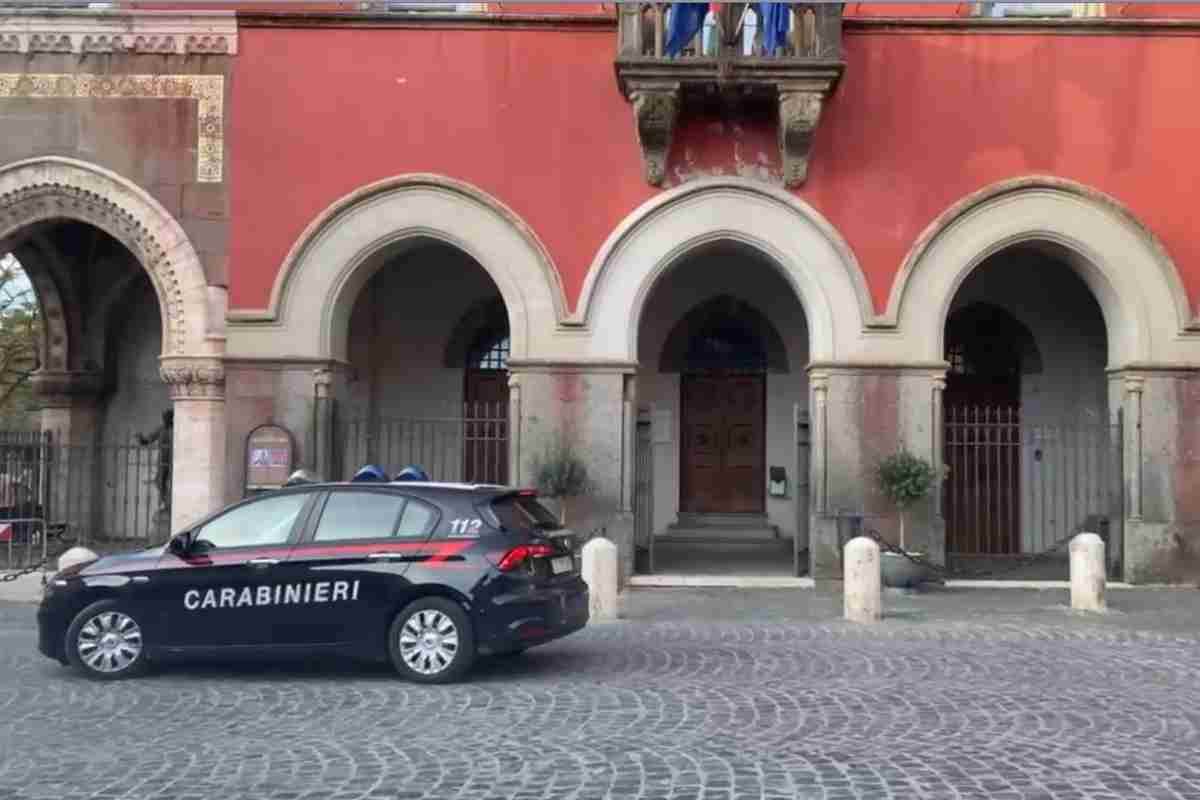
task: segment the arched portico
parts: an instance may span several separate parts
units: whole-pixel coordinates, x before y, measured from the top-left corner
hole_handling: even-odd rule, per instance
[[[1185,461],[1176,444],[1187,439],[1192,413],[1186,403],[1200,357],[1200,337],[1177,267],[1154,234],[1114,198],[1066,179],[1035,176],[997,183],[961,200],[937,218],[914,245],[894,283],[887,308],[869,327],[895,330],[917,357],[930,362],[947,357],[947,321],[953,307],[969,298],[1003,303],[1039,326],[1045,369],[1028,381],[1009,381],[1013,400],[1008,410],[977,405],[943,408],[942,389],[933,390],[933,419],[948,419],[943,435],[935,435],[934,454],[956,454],[950,471],[961,476],[972,458],[986,464],[1001,451],[979,445],[981,429],[992,443],[1009,437],[1012,447],[1000,473],[1010,475],[1009,530],[988,532],[990,544],[971,544],[972,549],[1000,546],[1036,552],[1082,529],[1102,528],[1111,532],[1109,555],[1129,581],[1170,575],[1189,547],[1166,533],[1193,515]],[[947,541],[965,538],[948,529],[962,523],[947,516]],[[951,507],[956,487],[950,481],[943,490]],[[992,476],[991,491],[1006,490]],[[956,373],[940,384],[948,391]]]
[[[763,567],[791,573],[793,539],[799,562],[807,545],[810,477],[806,454],[799,453],[797,422],[816,406],[805,371],[810,362],[832,362],[853,352],[871,307],[865,281],[849,245],[817,211],[788,193],[755,181],[728,177],[692,181],[646,202],[617,227],[593,259],[572,323],[586,327],[585,358],[593,363],[629,365],[622,397],[627,417],[621,427],[625,487],[646,486],[645,476],[634,479],[634,461],[653,471],[651,496],[626,499],[626,508],[638,506],[637,547],[653,555],[655,542],[693,552],[693,526],[703,527],[702,537],[714,534],[756,547],[777,565]],[[689,326],[682,347],[670,335],[686,315],[715,303],[741,310],[721,318],[741,324],[732,340],[714,344],[720,348],[745,339],[762,348],[765,362],[756,366],[741,359],[712,370],[671,356],[676,349],[691,350],[720,333]],[[779,335],[764,337],[752,321],[768,318]],[[813,467],[813,478],[823,486],[825,462]],[[637,415],[654,434],[638,435]],[[723,494],[716,488],[732,481],[739,487]],[[779,560],[773,550],[781,545],[790,552]],[[825,429],[814,420],[814,441]],[[769,494],[767,475],[776,476],[775,487]]]
[[[157,309],[147,308],[150,330],[161,329],[161,346],[137,356],[149,367],[150,385],[166,382],[170,388],[149,412],[157,420],[164,404],[174,405],[173,453],[187,454],[171,467],[171,526],[177,527],[221,505],[224,465],[224,290],[208,286],[203,267],[184,229],[158,201],[130,180],[92,163],[61,157],[42,157],[0,166],[0,252],[12,252],[31,266],[30,277],[46,318],[41,365],[32,380],[43,409],[43,426],[78,444],[96,442],[106,421],[99,398],[104,395],[106,406],[125,406],[131,398],[116,399],[120,392],[106,363],[108,334],[121,291],[140,281],[146,296],[157,299]],[[83,260],[60,246],[82,238],[90,240],[89,254],[104,253],[105,258]],[[75,500],[78,509],[93,502]],[[151,335],[152,347],[160,337]]]
[[[1136,363],[1162,363],[1191,358],[1195,346],[1184,341],[1196,330],[1184,288],[1174,263],[1154,235],[1113,198],[1078,184],[1057,178],[1033,177],[1006,181],[986,188],[958,202],[933,221],[911,250],[894,282],[886,312],[874,321],[872,327],[894,327],[919,351],[918,359],[941,360],[944,349],[943,329],[950,305],[961,284],[978,265],[996,253],[1021,244],[1042,242],[1057,246],[1100,304],[1108,333],[1110,369]]]
[[[550,336],[564,314],[565,302],[559,277],[547,251],[526,224],[511,210],[476,187],[444,177],[424,174],[396,176],[365,186],[334,202],[311,223],[291,249],[277,275],[268,309],[230,313],[238,331],[230,352],[252,358],[299,358],[323,361],[346,361],[346,332],[352,308],[360,290],[386,259],[410,246],[431,241],[452,246],[476,261],[496,284],[509,315],[513,359],[524,357],[530,348],[530,336]]]
[[[733,242],[757,251],[779,269],[799,299],[810,327],[810,360],[833,361],[857,338],[871,307],[866,281],[850,248],[829,222],[810,206],[786,192],[748,179],[717,178],[694,181],[659,195],[633,212],[614,232],[597,253],[585,280],[574,321],[591,329],[589,357],[636,362],[638,330],[645,301],[659,276],[698,249],[717,242]]]
[[[232,312],[230,352],[246,363],[245,369],[329,369],[320,377],[315,452],[301,457],[324,474],[340,474],[351,461],[370,457],[395,470],[418,458],[433,477],[456,480],[481,478],[478,462],[487,460],[489,480],[504,479],[508,446],[503,420],[508,418],[507,362],[525,358],[554,335],[565,313],[565,302],[557,271],[541,242],[515,213],[480,189],[450,178],[423,174],[395,176],[357,189],[327,206],[298,238],[278,272],[267,309]],[[299,431],[313,419],[299,412],[284,392],[271,395],[278,417]],[[471,359],[485,327],[494,335],[495,357]],[[243,416],[262,411],[234,409],[236,436],[264,421]],[[412,442],[438,440],[432,451]],[[487,315],[471,314],[481,307],[497,312]],[[333,425],[351,427],[334,434]]]

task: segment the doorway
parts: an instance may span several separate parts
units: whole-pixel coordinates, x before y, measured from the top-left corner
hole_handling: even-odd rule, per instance
[[[765,509],[764,487],[765,441],[765,375],[691,375],[682,375],[681,388],[682,430],[681,511],[695,513],[763,513]]]

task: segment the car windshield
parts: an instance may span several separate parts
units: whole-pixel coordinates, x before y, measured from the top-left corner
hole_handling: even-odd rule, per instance
[[[522,495],[499,498],[492,503],[492,510],[504,528],[514,530],[538,529],[543,530],[556,530],[562,527],[557,517],[538,501],[535,497]]]

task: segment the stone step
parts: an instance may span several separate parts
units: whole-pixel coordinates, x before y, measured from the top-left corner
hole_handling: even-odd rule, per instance
[[[777,543],[785,540],[775,527],[741,528],[714,528],[708,527],[686,528],[671,526],[664,533],[657,536],[654,541],[661,543],[701,543],[724,544],[756,544]]]
[[[755,513],[726,513],[720,514],[679,512],[678,521],[670,527],[684,529],[700,529],[707,528],[730,529],[771,529],[767,514]]]

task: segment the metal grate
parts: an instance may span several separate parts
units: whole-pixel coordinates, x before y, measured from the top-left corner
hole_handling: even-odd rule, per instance
[[[463,403],[462,417],[432,418],[391,418],[376,420],[336,421],[335,476],[347,479],[364,464],[376,464],[392,476],[408,465],[419,465],[434,481],[460,481],[484,483],[506,483],[508,470],[509,409],[506,403]]]
[[[1122,513],[1121,422],[1042,424],[1023,421],[1018,406],[948,406],[945,413],[944,463],[948,470],[943,500],[948,552],[953,555],[1013,555],[1039,553],[1083,529],[1117,536]]]

